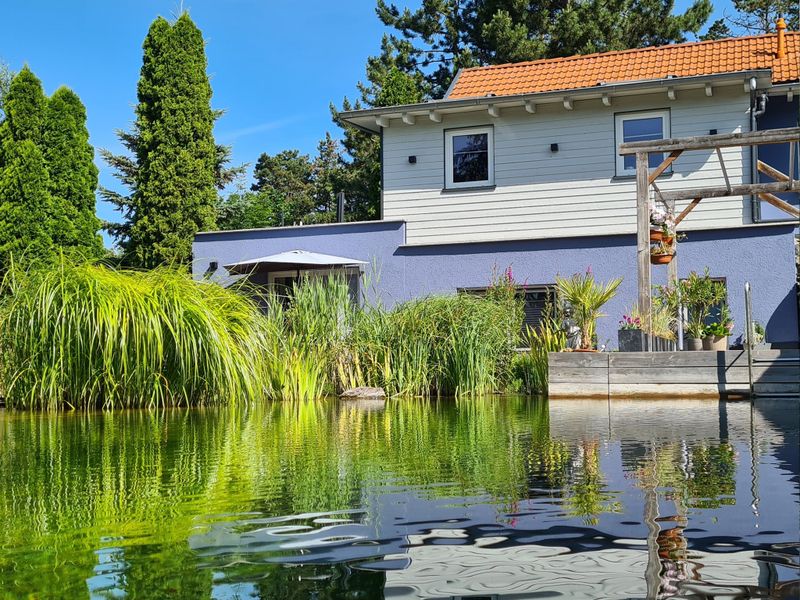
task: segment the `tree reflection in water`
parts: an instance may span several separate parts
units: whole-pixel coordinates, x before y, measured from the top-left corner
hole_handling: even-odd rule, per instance
[[[722,540],[738,551],[770,550],[773,542],[797,539],[796,523],[777,514],[781,494],[796,494],[797,463],[783,441],[798,435],[761,416],[752,430],[748,414],[734,406],[721,435],[716,405],[668,403],[646,413],[623,404],[556,403],[515,397],[448,400],[389,401],[385,406],[323,400],[313,403],[272,403],[245,408],[62,414],[0,413],[0,596],[39,595],[56,588],[64,596],[127,594],[131,597],[330,597],[346,594],[379,595],[387,582],[386,568],[413,567],[418,550],[444,550],[463,543],[497,559],[516,550],[548,548],[591,558],[598,549],[632,557],[643,551],[640,540],[649,543],[646,570],[624,574],[646,583],[651,597],[667,597],[688,584],[704,584],[716,543]],[[750,489],[736,489],[737,477],[754,483],[761,469],[754,453],[782,462],[767,473],[780,494],[760,501],[773,507],[762,515],[753,515]],[[774,534],[756,538],[750,523],[764,520]],[[769,570],[772,584],[789,579],[774,563]],[[402,559],[379,562],[388,554]],[[682,418],[691,428],[675,426]]]

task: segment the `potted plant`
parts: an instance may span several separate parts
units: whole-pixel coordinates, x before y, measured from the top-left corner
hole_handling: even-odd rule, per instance
[[[593,341],[595,337],[596,320],[603,315],[600,310],[616,293],[617,289],[622,282],[622,278],[616,278],[604,284],[596,281],[590,267],[584,274],[576,274],[569,278],[556,277],[556,289],[560,300],[569,306],[574,320],[581,333],[579,351],[593,351]]]
[[[727,306],[722,306],[718,319],[705,327],[703,342],[703,349],[716,351],[728,349],[728,337],[733,329],[734,323],[730,315],[730,312]]]
[[[703,337],[705,333],[705,326],[702,322],[698,323],[694,321],[689,321],[686,326],[685,329],[686,336],[684,345],[686,351],[698,351],[703,350]]]
[[[620,352],[632,352],[643,351],[645,347],[644,337],[645,333],[642,329],[641,317],[635,316],[630,316],[626,314],[619,322],[618,337],[618,347]]]
[[[663,207],[654,203],[651,203],[649,209],[650,231],[650,241],[659,242],[663,240],[665,230],[668,231],[669,227],[670,217],[668,211]]]
[[[676,285],[659,288],[662,298],[676,314],[680,306],[686,308],[687,316],[685,323],[685,346],[687,350],[701,350],[706,325],[714,307],[724,302],[726,295],[725,287],[723,282],[712,280],[706,267],[703,276],[693,271],[686,279],[682,280]]]
[[[652,264],[667,264],[671,262],[674,257],[676,252],[674,246],[674,239],[671,237],[669,243],[665,240],[659,242],[651,246],[650,253],[650,260]]]

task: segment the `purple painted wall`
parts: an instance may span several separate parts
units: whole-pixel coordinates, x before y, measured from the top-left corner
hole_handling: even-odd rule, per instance
[[[568,275],[591,268],[599,279],[624,278],[618,294],[604,309],[608,316],[598,322],[598,340],[615,348],[617,323],[621,316],[636,300],[635,236],[629,235],[432,246],[405,246],[405,225],[401,220],[199,234],[194,243],[194,272],[199,278],[208,271],[209,263],[215,261],[220,265],[214,276],[225,280],[224,264],[295,249],[323,252],[371,262],[365,271],[373,280],[384,304],[389,305],[423,295],[455,292],[458,288],[488,285],[493,270],[511,266],[517,281],[530,284],[550,284],[557,274]],[[789,224],[720,230],[693,231],[679,247],[679,275],[684,277],[692,270],[702,271],[708,265],[712,275],[727,278],[730,306],[737,324],[735,336],[741,333],[744,320],[743,288],[746,281],[752,284],[754,317],[766,325],[768,342],[796,342],[799,337],[795,279],[794,240],[795,228]],[[667,267],[653,266],[653,283],[665,283]]]

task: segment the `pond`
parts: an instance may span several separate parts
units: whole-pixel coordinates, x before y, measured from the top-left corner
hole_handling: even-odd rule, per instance
[[[800,455],[797,401],[758,401],[757,405],[703,401],[649,402],[561,401],[511,397],[503,398],[427,401],[280,403],[235,408],[50,415],[0,411],[0,598],[547,598],[796,597],[798,586]]]

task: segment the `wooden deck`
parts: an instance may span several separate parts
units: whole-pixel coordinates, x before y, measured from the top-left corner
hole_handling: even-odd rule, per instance
[[[744,350],[731,351],[659,352],[652,353],[640,352],[585,353],[569,352],[549,354],[549,396],[553,398],[621,398],[633,399],[718,397],[749,397],[747,358]],[[800,400],[800,350],[756,350],[753,354],[754,361],[753,372],[756,395],[795,394]]]

